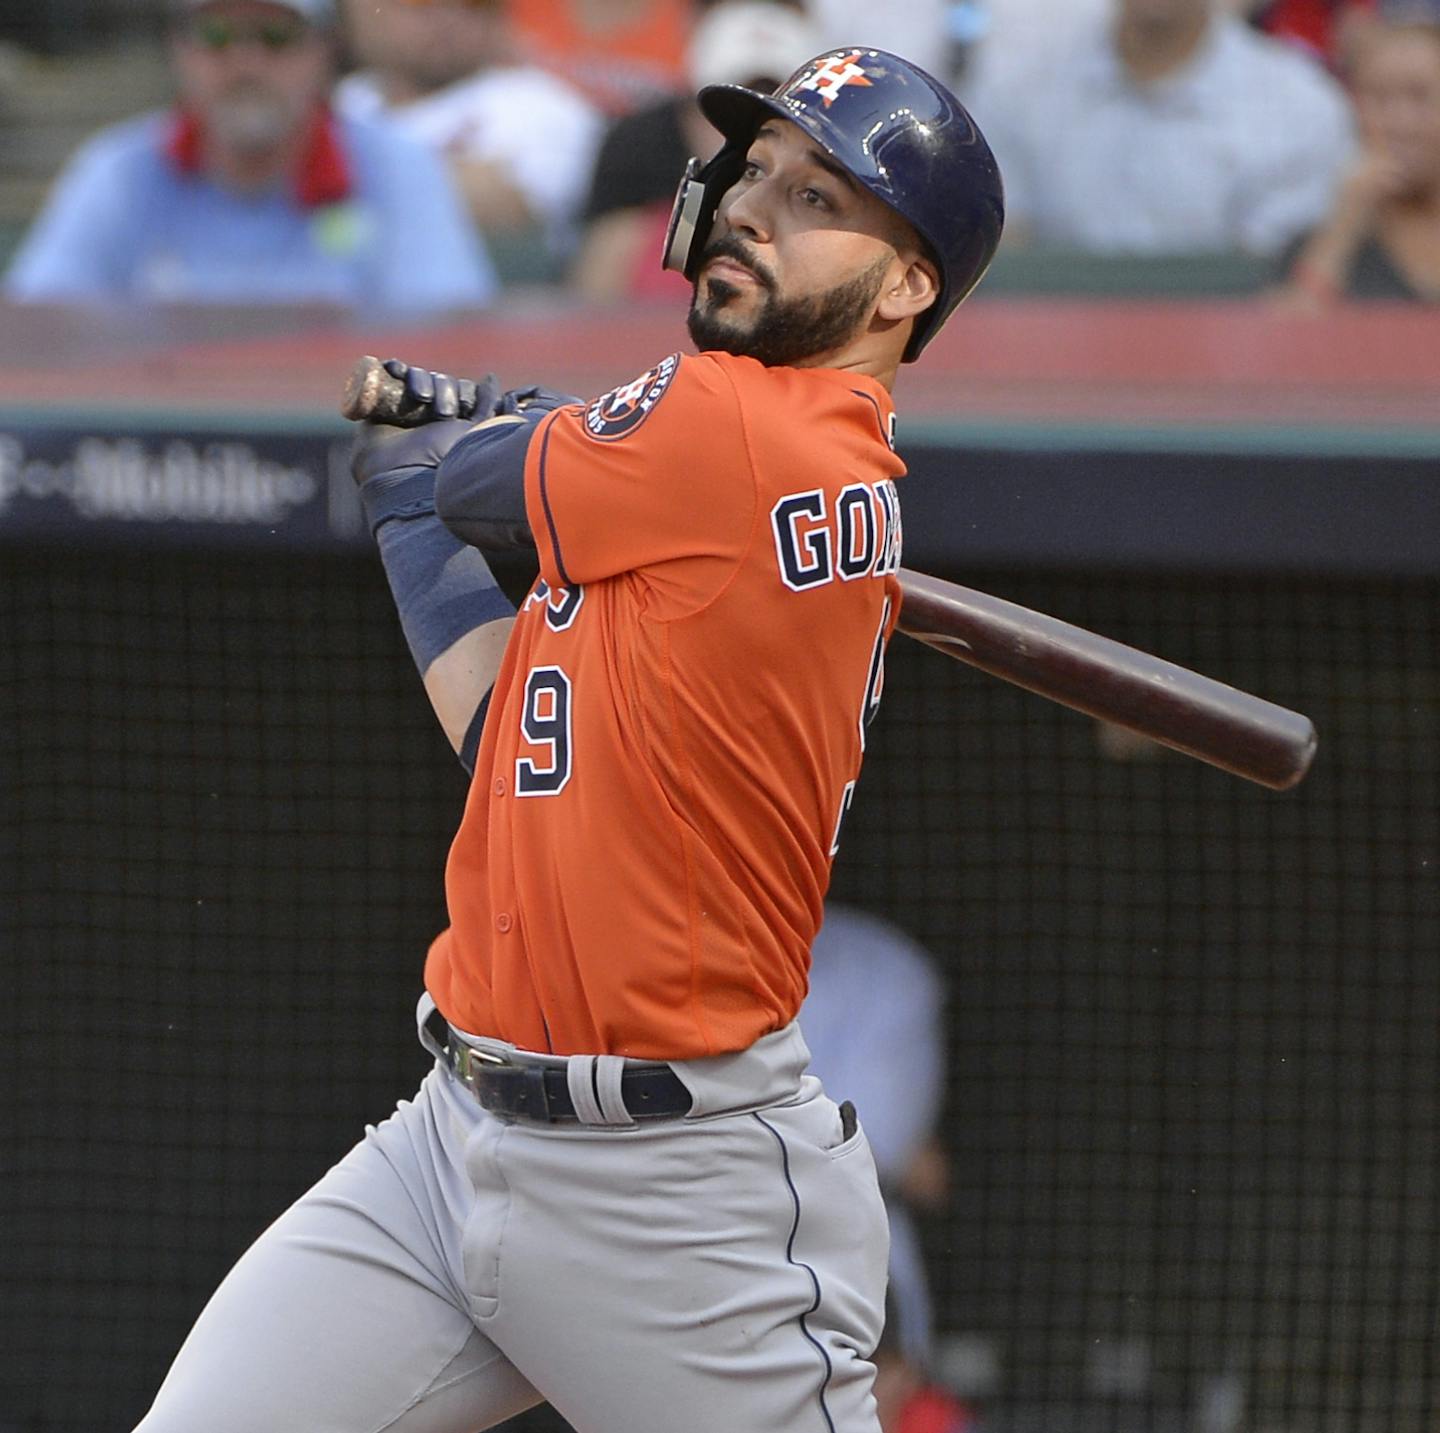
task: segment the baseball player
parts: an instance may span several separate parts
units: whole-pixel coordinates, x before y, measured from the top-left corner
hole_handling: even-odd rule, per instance
[[[410,646],[438,717],[474,779],[445,875],[450,925],[431,946],[417,1023],[437,1063],[418,1090],[260,1237],[202,1312],[141,1429],[161,1433],[473,1433],[547,1398],[580,1433],[875,1433],[872,1352],[882,1329],[887,1234],[871,1153],[853,1112],[821,1091],[796,1020],[833,857],[883,686],[885,644],[896,622],[901,533],[890,386],[984,273],[1003,222],[1000,179],[983,136],[949,92],[909,63],[878,50],[840,50],[816,57],[771,96],[724,85],[699,98],[726,145],[683,179],[665,259],[693,279],[692,356],[669,355],[632,382],[589,403],[391,366],[438,420],[416,429],[364,429],[353,465]],[[517,614],[496,589],[483,552],[533,546],[541,573]]]

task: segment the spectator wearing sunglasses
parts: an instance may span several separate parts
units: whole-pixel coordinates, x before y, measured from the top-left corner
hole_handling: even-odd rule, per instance
[[[308,305],[408,318],[477,307],[490,300],[496,285],[489,259],[441,162],[422,146],[388,129],[335,118],[327,103],[337,63],[333,0],[175,0],[169,50],[178,99],[173,110],[129,120],[93,136],[68,164],[6,275],[6,296],[20,302]]]

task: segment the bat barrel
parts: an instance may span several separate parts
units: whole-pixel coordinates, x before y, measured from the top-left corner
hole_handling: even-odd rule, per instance
[[[903,571],[904,601],[899,624],[908,634],[996,676],[1092,716],[1128,728],[1162,744],[1278,791],[1296,785],[1308,770],[1317,745],[1313,724],[1303,715],[1131,647],[1013,603],[917,573]]]

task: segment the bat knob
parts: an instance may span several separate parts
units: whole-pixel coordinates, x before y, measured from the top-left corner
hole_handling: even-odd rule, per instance
[[[366,355],[355,362],[346,381],[340,406],[341,414],[350,421],[386,421],[387,408],[398,413],[399,401],[403,394],[403,387],[385,369],[375,356]]]

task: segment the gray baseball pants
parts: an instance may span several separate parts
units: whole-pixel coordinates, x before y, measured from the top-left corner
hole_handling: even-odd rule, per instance
[[[844,1139],[839,1108],[804,1071],[809,1054],[794,1024],[738,1054],[673,1065],[695,1099],[689,1117],[624,1126],[544,1125],[497,1120],[442,1065],[245,1252],[200,1315],[138,1433],[475,1433],[547,1398],[579,1433],[878,1433],[868,1356],[881,1334],[888,1234],[872,1158],[862,1129]]]

